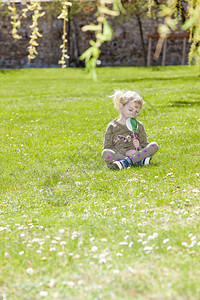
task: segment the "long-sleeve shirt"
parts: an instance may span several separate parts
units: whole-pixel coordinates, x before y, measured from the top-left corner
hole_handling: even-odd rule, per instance
[[[138,139],[141,147],[145,148],[149,143],[147,139],[147,135],[144,128],[143,124],[139,121],[137,119],[138,125],[137,129],[134,133],[128,129],[126,125],[124,125],[120,124],[116,119],[109,123],[105,134],[104,145],[104,149],[110,149],[114,151],[123,155],[125,155],[128,150],[134,149],[133,141],[134,137]]]

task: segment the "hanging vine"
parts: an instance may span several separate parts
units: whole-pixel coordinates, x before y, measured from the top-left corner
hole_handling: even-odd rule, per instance
[[[164,1],[150,0],[145,0],[148,7],[147,15],[151,16],[155,6],[156,6],[159,11],[156,15],[164,20],[163,24],[160,24],[158,31],[160,36],[156,49],[155,57],[157,58],[161,51],[164,39],[173,31],[177,29],[177,25],[182,21],[184,23],[182,27],[183,30],[189,30],[190,34],[190,40],[191,44],[189,56],[190,64],[193,60],[200,61],[200,0],[168,0]],[[96,79],[96,65],[100,64],[99,57],[101,52],[100,47],[106,41],[112,40],[113,32],[108,20],[109,17],[117,17],[124,9],[120,0],[96,0],[97,6],[97,10],[96,14],[97,20],[96,24],[87,25],[82,28],[83,32],[92,31],[95,35],[95,39],[90,41],[90,47],[81,55],[80,59],[85,60],[86,70]],[[15,3],[11,0],[12,4],[8,6],[11,14],[11,21],[12,29],[11,33],[14,39],[17,40],[21,38],[19,30],[22,23],[21,19],[27,16],[28,11],[32,11],[32,25],[30,26],[31,30],[28,52],[29,62],[37,56],[38,38],[43,36],[39,33],[38,23],[38,19],[44,16],[45,12],[42,9],[40,0],[31,0],[21,12],[16,10]],[[63,27],[62,44],[60,47],[62,52],[62,56],[58,63],[62,65],[62,67],[66,67],[66,61],[69,57],[67,53],[67,32],[66,27],[69,17],[68,10],[72,3],[65,0],[62,1],[62,10],[58,18],[63,20]],[[76,4],[80,13],[82,7],[87,7],[87,2],[80,1],[80,3]],[[183,11],[188,13],[183,15]],[[130,2],[133,0],[127,0]]]
[[[160,9],[159,17],[163,18],[164,16],[164,23],[159,25],[158,31],[160,36],[157,44],[156,49],[154,56],[155,59],[157,59],[160,54],[162,47],[164,41],[171,32],[172,31],[176,30],[179,20],[177,16],[177,1],[180,1],[178,0],[167,0],[166,4],[159,5],[161,10]]]
[[[189,0],[188,5],[188,18],[186,22],[183,27],[184,31],[188,29],[190,33],[190,39],[191,45],[189,55],[189,63],[191,63],[193,59],[196,61],[200,62],[200,0]]]
[[[182,12],[183,14],[181,2],[180,0],[167,0],[165,4],[160,4],[160,11],[159,16],[164,18],[164,23],[159,25],[159,33],[160,37],[156,47],[156,51],[154,57],[156,60],[160,54],[162,47],[164,41],[171,32],[177,29],[177,26],[181,19],[181,16],[184,21],[182,25],[182,30],[189,30],[190,36],[190,40],[191,44],[189,53],[188,57],[189,63],[200,61],[200,0],[188,0],[184,1],[185,6],[186,4],[187,15],[183,17]]]
[[[95,33],[95,41],[91,40],[90,41],[90,45],[91,47],[84,52],[81,56],[80,59],[85,61],[87,71],[92,75],[93,79],[96,79],[96,65],[100,63],[98,59],[101,52],[100,48],[102,44],[106,41],[108,41],[112,40],[112,33],[113,35],[112,29],[110,25],[107,20],[107,16],[111,16],[115,17],[119,15],[121,11],[119,10],[124,11],[120,0],[98,0],[97,17],[97,24],[92,24],[84,26],[82,29],[83,32],[90,31],[96,32]]]
[[[148,0],[148,4],[147,5],[148,9],[148,13],[147,11],[148,16],[151,16],[152,12],[152,9],[154,5],[154,1],[152,0]]]
[[[14,1],[12,4],[12,6],[8,6],[8,8],[11,12],[11,20],[12,29],[11,33],[14,39],[21,39],[21,37],[18,33],[19,28],[20,30],[21,24],[21,19],[22,17],[27,18],[27,14],[28,10],[33,12],[32,19],[32,23],[30,27],[32,31],[30,35],[29,45],[28,50],[28,56],[29,62],[36,57],[37,53],[36,48],[39,44],[37,42],[37,38],[43,36],[39,33],[38,24],[38,19],[44,16],[46,12],[41,12],[42,9],[41,5],[40,0],[35,0],[37,1],[31,1],[29,5],[28,3],[24,9],[22,9],[21,14],[17,13],[17,12]]]
[[[12,5],[13,6],[9,5],[8,8],[11,12],[11,21],[12,29],[11,33],[14,39],[20,39],[21,37],[18,33],[18,29],[20,28],[21,24],[21,22],[19,18],[19,14],[17,12],[16,7],[14,2],[13,1]]]
[[[61,14],[56,18],[61,19],[63,19],[63,31],[62,40],[63,42],[61,46],[60,47],[62,50],[62,56],[58,63],[62,65],[62,68],[65,68],[66,66],[66,59],[70,58],[69,57],[67,54],[67,47],[66,49],[67,40],[66,35],[67,37],[66,25],[68,21],[68,7],[72,6],[72,3],[67,1],[63,1],[62,4],[62,10]]]
[[[30,26],[31,30],[32,28],[32,34],[31,32],[30,38],[28,50],[29,54],[28,55],[29,62],[33,59],[35,58],[38,53],[36,49],[37,46],[39,45],[37,41],[38,37],[42,37],[42,34],[39,33],[38,23],[38,19],[44,16],[45,14],[45,12],[41,12],[42,8],[41,5],[40,0],[36,0],[38,1],[31,1],[29,5],[27,5],[27,11],[33,11],[32,19],[32,23]],[[26,17],[26,14],[23,15]]]

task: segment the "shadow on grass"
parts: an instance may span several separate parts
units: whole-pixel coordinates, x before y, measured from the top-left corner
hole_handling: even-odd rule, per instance
[[[3,75],[7,75],[10,74],[8,75],[12,74],[13,75],[22,71],[22,69],[1,69],[0,72],[0,76],[1,74]]]
[[[170,104],[167,106],[174,107],[191,107],[200,106],[200,101],[175,101]]]
[[[180,76],[174,77],[176,76],[166,77],[162,78],[160,74],[158,76],[146,77],[141,77],[130,79],[123,79],[115,80],[115,82],[124,83],[130,83],[150,81],[169,81],[173,80],[174,82],[175,80],[182,81],[186,81],[191,80],[196,81],[200,81],[200,77],[198,73],[196,76]]]
[[[52,174],[51,178],[46,179],[43,185],[43,190],[42,188],[44,199],[47,204],[55,207],[59,207],[70,206],[72,203],[77,202],[85,201],[88,197],[91,198],[93,194],[97,193],[98,195],[105,191],[105,190],[109,190],[109,181],[104,177],[107,173],[107,179],[110,178],[110,174],[114,172],[119,175],[121,171],[117,170],[109,169],[103,161],[97,166],[90,166],[86,170],[83,166],[77,165],[79,172],[78,177],[73,169],[73,165],[69,166],[67,172],[59,172]],[[145,170],[156,169],[160,167],[161,163],[157,161],[153,161],[150,165],[146,166],[140,166],[136,165],[130,168],[130,170],[122,170],[123,174],[130,174],[129,171],[136,172],[143,169]],[[94,179],[97,178],[101,179],[94,184]],[[99,174],[103,171],[103,176]]]

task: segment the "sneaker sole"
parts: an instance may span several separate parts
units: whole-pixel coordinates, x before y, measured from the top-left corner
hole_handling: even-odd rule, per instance
[[[122,168],[122,166],[120,162],[116,161],[112,164],[117,168],[115,169],[121,170]]]
[[[151,157],[147,157],[144,162],[144,165],[149,165],[151,160]]]

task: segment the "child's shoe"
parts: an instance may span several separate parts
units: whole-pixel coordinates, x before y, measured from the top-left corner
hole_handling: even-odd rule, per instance
[[[113,164],[116,168],[117,169],[121,170],[122,169],[127,168],[131,166],[133,166],[132,160],[128,157],[127,157],[124,159],[119,161],[115,161]]]
[[[146,158],[134,164],[139,165],[149,165],[152,158],[150,157],[146,157]]]
[[[129,157],[127,157],[124,159],[119,161],[115,161],[113,164],[115,168],[119,170],[130,167],[130,166],[139,165],[146,165],[150,164],[151,158],[152,157],[147,157],[144,159],[140,161],[135,163],[134,165],[132,161]]]
[[[149,165],[152,158],[153,157],[146,157],[144,160],[144,165]]]

